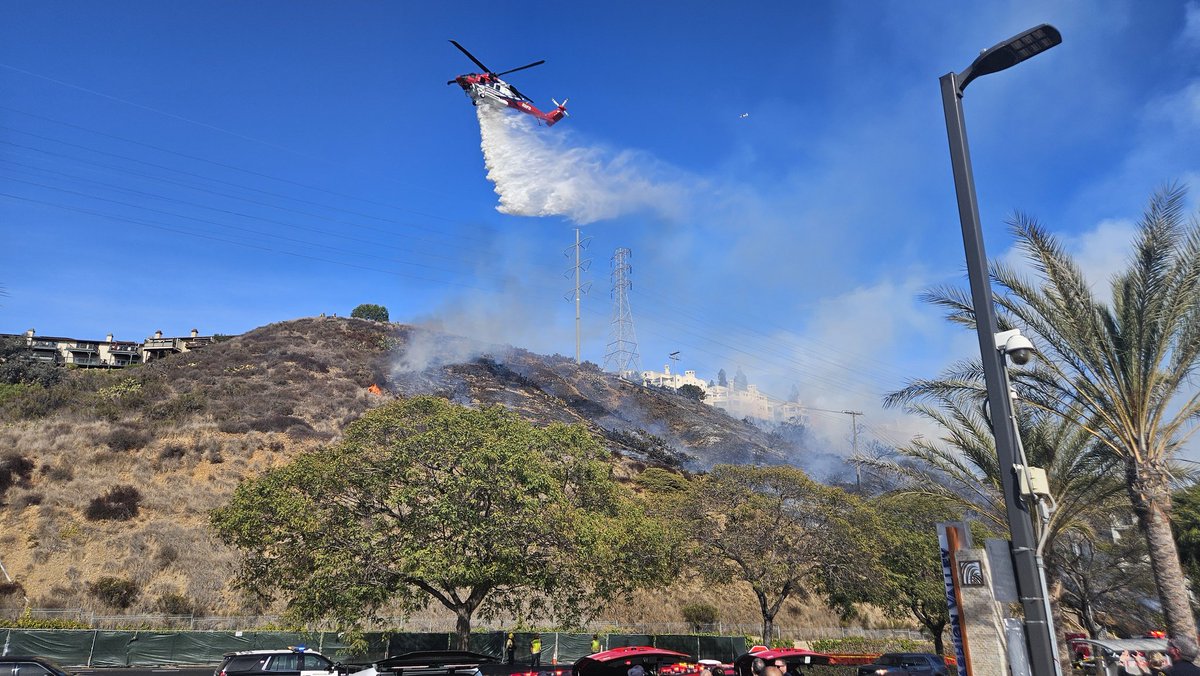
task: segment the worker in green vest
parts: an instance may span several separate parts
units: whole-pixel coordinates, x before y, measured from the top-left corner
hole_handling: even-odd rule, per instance
[[[541,640],[540,633],[535,633],[531,642],[531,666],[538,667],[541,663],[542,642]]]
[[[602,647],[599,639],[598,634],[594,634],[591,641],[591,653],[593,654],[601,652]]]

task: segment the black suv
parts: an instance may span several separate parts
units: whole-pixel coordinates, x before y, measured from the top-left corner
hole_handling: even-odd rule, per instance
[[[0,676],[71,676],[70,672],[65,671],[62,667],[49,659],[32,656],[1,656],[0,661]]]
[[[214,672],[214,676],[329,676],[339,671],[339,665],[317,652],[296,648],[276,650],[260,650],[242,651],[225,654],[223,660]]]
[[[880,656],[873,664],[858,666],[858,676],[948,676],[948,669],[943,659],[936,655],[925,653],[887,653]]]

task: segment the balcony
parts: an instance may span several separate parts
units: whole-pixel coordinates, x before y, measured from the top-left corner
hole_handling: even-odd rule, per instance
[[[80,342],[76,342],[74,346],[69,347],[68,350],[72,352],[94,353],[98,353],[99,349],[99,345],[96,343]]]
[[[172,338],[148,338],[143,344],[144,350],[180,350],[179,340]]]
[[[39,340],[33,340],[30,345],[31,349],[36,350],[51,350],[58,351],[58,346],[55,341]]]
[[[88,357],[73,357],[68,359],[64,363],[71,365],[90,367],[105,366],[107,365],[98,358]]]
[[[108,349],[110,354],[119,355],[117,354],[124,355],[138,354],[141,350],[141,346],[137,345],[125,345],[109,344]]]

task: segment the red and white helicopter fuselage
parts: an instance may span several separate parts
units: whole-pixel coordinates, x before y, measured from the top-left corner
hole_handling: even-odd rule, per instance
[[[458,84],[472,101],[474,105],[484,104],[509,107],[528,114],[549,126],[567,116],[565,108],[567,100],[560,104],[554,100],[555,107],[552,111],[544,112],[535,107],[531,99],[490,71],[455,41],[451,40],[454,45],[485,71],[481,73],[472,73],[458,76],[447,84]],[[540,64],[541,61],[504,72],[512,72]]]

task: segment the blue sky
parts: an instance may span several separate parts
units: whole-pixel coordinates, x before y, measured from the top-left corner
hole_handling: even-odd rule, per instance
[[[607,260],[618,246],[633,250],[633,309],[643,366],[660,368],[671,351],[705,377],[741,368],[768,392],[783,398],[795,383],[813,409],[860,409],[867,436],[894,443],[922,430],[920,423],[879,407],[880,395],[972,353],[976,341],[916,299],[935,284],[966,282],[937,77],[966,66],[978,51],[1040,22],[1058,26],[1065,42],[1028,63],[973,83],[964,104],[989,255],[1012,256],[1003,220],[1017,210],[1032,214],[1061,236],[1100,284],[1123,260],[1132,226],[1155,188],[1180,180],[1200,195],[1200,2],[610,2],[606,3],[230,2],[3,2],[0,28],[0,281],[0,331],[140,340],[154,332],[238,333],[272,322],[380,302],[400,321],[437,321],[448,329],[548,353],[573,354],[574,332],[566,250],[578,225],[589,239],[591,293],[584,298],[584,357],[603,364],[611,314]],[[571,118],[552,128],[515,127],[522,154],[504,159],[532,191],[558,185],[587,209],[563,207],[541,218],[502,212],[482,154],[480,121],[451,78],[475,67],[447,42],[453,37],[497,72],[543,58],[547,63],[509,78],[541,107],[568,96]],[[846,416],[815,410],[812,418],[836,446],[850,443]]]

